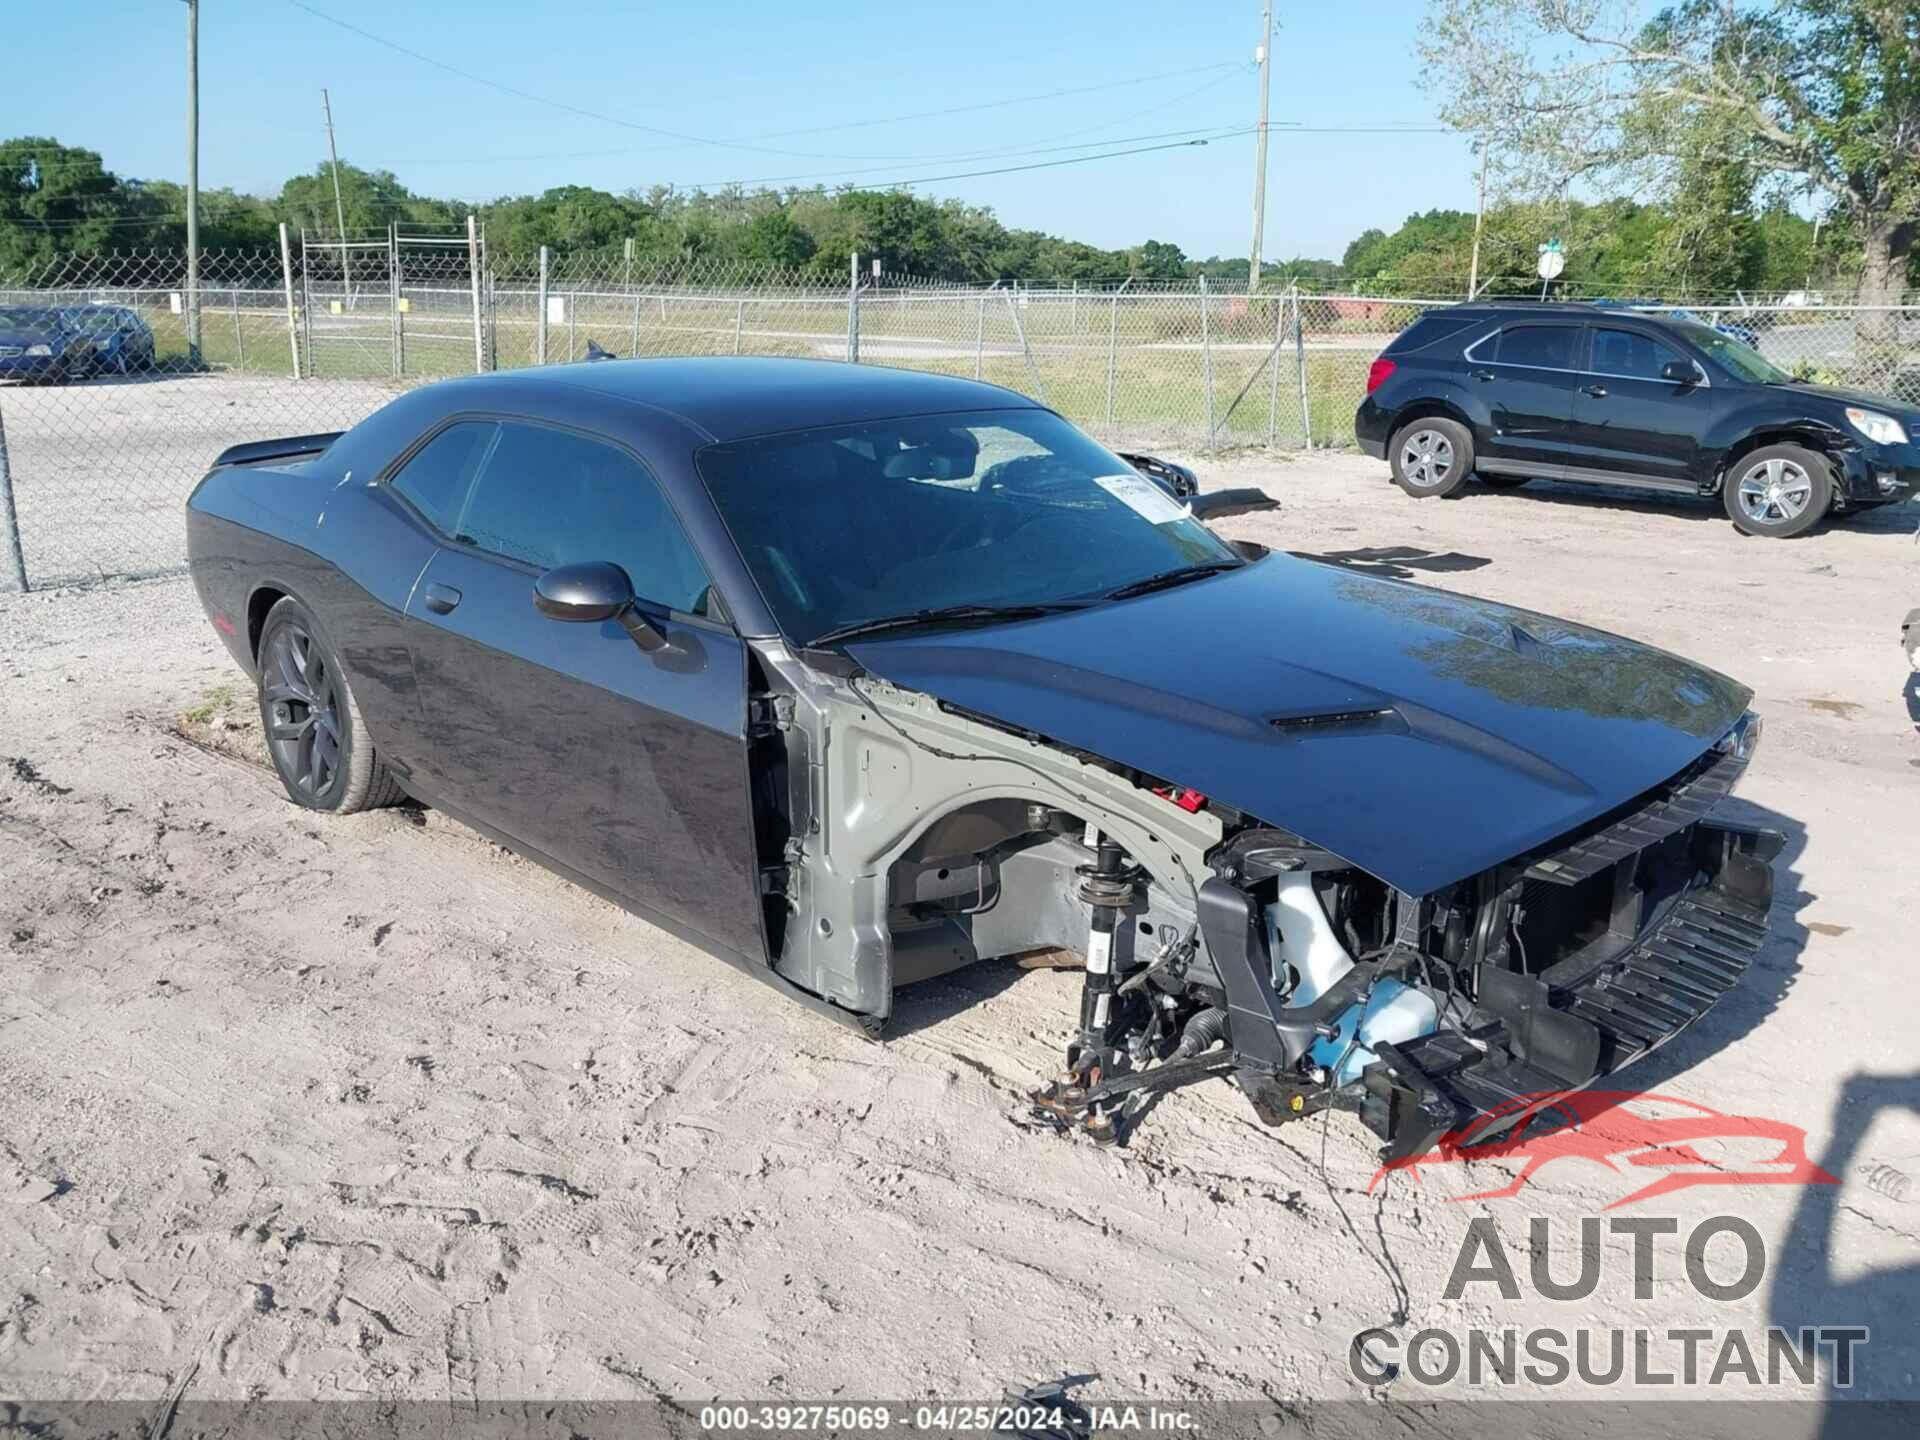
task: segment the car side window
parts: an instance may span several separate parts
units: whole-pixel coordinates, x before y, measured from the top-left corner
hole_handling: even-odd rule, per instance
[[[499,425],[491,421],[458,422],[439,433],[406,462],[388,484],[405,497],[438,531],[453,534],[473,480],[498,435]]]
[[[709,614],[709,583],[703,568],[651,474],[626,451],[568,430],[503,421],[455,532],[456,539],[542,569],[589,561],[610,561],[626,569],[638,597],[656,605],[686,614]]]
[[[1578,327],[1562,325],[1522,325],[1503,330],[1500,334],[1495,358],[1497,363],[1549,369],[1567,370],[1572,368],[1579,335]]]
[[[1689,363],[1677,350],[1645,334],[1603,327],[1595,329],[1593,355],[1590,368],[1594,372],[1621,377],[1660,380],[1665,366],[1674,362]]]

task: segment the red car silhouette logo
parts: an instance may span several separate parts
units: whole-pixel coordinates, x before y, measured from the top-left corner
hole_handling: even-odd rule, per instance
[[[1567,1158],[1591,1160],[1632,1178],[1636,1169],[1668,1172],[1604,1207],[1610,1209],[1696,1186],[1838,1184],[1836,1178],[1808,1159],[1804,1129],[1761,1117],[1727,1115],[1675,1096],[1588,1090],[1516,1096],[1442,1137],[1433,1151],[1383,1164],[1368,1184],[1368,1193],[1391,1171],[1410,1170],[1417,1181],[1423,1168],[1470,1161],[1520,1159],[1522,1169],[1504,1186],[1452,1198],[1463,1201],[1513,1197],[1548,1163]],[[1548,1132],[1533,1134],[1539,1120],[1558,1117],[1564,1123]],[[1744,1153],[1728,1156],[1703,1154],[1702,1147]]]

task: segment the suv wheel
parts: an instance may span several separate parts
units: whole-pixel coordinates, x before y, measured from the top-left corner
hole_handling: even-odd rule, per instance
[[[1766,446],[1743,457],[1728,472],[1722,486],[1724,506],[1736,527],[1746,534],[1785,539],[1807,532],[1825,516],[1832,502],[1832,484],[1827,459],[1818,453],[1794,444]]]
[[[1395,484],[1415,498],[1450,496],[1460,491],[1473,471],[1474,456],[1471,432],[1457,422],[1445,418],[1415,419],[1395,434],[1388,451]]]

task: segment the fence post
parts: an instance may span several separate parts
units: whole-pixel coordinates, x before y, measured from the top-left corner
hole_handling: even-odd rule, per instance
[[[7,577],[8,583],[5,588],[24,593],[29,589],[20,537],[4,428],[4,417],[0,414],[0,553],[0,573]]]
[[[547,364],[547,343],[548,325],[547,314],[550,254],[549,247],[541,245],[538,254],[538,272],[535,326],[535,365]]]
[[[578,292],[577,287],[567,293],[567,315],[568,349],[567,362],[571,363],[577,356],[576,339],[577,307]]]
[[[633,288],[632,275],[632,264],[636,242],[629,237],[624,243],[625,265],[625,283],[630,295],[632,311],[629,357],[635,357],[640,353],[641,295]]]
[[[850,252],[850,274],[848,298],[847,341],[847,360],[851,363],[859,363],[859,260],[858,251]]]
[[[289,235],[287,225],[283,222],[278,226],[282,261],[284,298],[293,378],[297,380],[301,377],[299,330],[294,296]]]
[[[1293,286],[1294,335],[1302,420],[1303,446],[1309,450],[1313,448],[1309,394],[1309,380],[1307,359],[1304,344],[1304,328],[1297,280]]]
[[[474,375],[486,370],[486,335],[480,326],[480,221],[468,212],[467,219],[467,299],[474,325]]]
[[[1106,426],[1109,439],[1113,436],[1115,424],[1115,392],[1117,349],[1117,327],[1118,293],[1110,299],[1110,316],[1107,358],[1105,409]]]
[[[1030,380],[1043,403],[1050,404],[1043,383],[1040,379],[1024,329],[1018,315],[1013,291],[1004,292],[1011,321],[1020,343],[1025,364]]]
[[[973,378],[980,381],[983,377],[984,323],[986,304],[986,296],[984,292],[978,298],[976,321],[976,348]]]
[[[317,377],[317,358],[314,344],[313,321],[313,296],[311,268],[306,264],[307,250],[303,229],[302,260],[300,272],[302,292],[300,312],[306,374]]]
[[[1274,308],[1273,339],[1270,355],[1269,380],[1269,418],[1267,430],[1267,445],[1270,450],[1275,448],[1277,437],[1277,409],[1281,348],[1284,342],[1283,318],[1286,312],[1286,303],[1282,297],[1275,296],[1272,303]],[[1296,287],[1290,285],[1290,294]]]
[[[392,372],[395,377],[403,376],[405,369],[403,316],[401,308],[400,250],[397,237],[397,223],[389,222],[389,293]]]
[[[736,311],[733,342],[733,354],[738,357],[742,352],[742,337],[744,317],[744,297],[736,299]]]
[[[244,347],[238,300],[238,287],[233,287],[230,291],[231,312],[237,353],[236,368],[244,370],[245,366]]]
[[[1214,448],[1214,415],[1215,405],[1209,317],[1209,298],[1206,278],[1203,274],[1199,280],[1199,285],[1203,362],[1203,381],[1206,398],[1207,448],[1210,454]]]

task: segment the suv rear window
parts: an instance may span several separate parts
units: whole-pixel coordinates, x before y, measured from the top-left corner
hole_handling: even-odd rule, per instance
[[[1475,324],[1475,320],[1444,314],[1431,314],[1420,317],[1404,330],[1388,345],[1383,353],[1387,355],[1403,354],[1422,349]]]
[[[1522,325],[1503,330],[1499,337],[1495,358],[1497,363],[1529,367],[1566,370],[1572,368],[1579,332],[1578,327],[1561,325]]]

